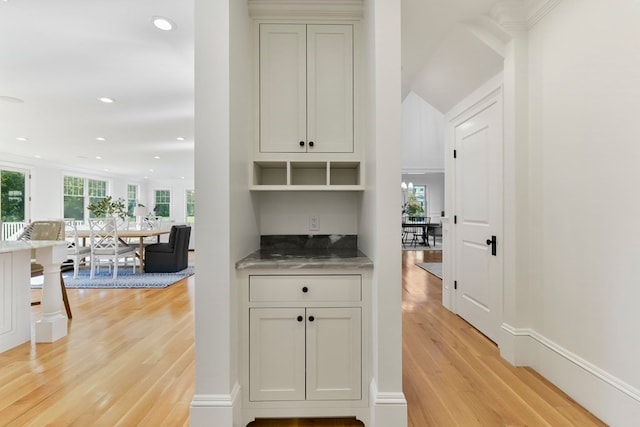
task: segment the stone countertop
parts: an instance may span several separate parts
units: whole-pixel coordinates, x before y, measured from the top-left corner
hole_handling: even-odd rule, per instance
[[[26,250],[36,249],[60,245],[66,245],[66,241],[54,240],[50,241],[42,240],[26,240],[14,241],[2,240],[0,243],[0,253],[8,253]]]
[[[236,269],[240,270],[245,269],[356,269],[373,268],[373,262],[364,254],[356,249],[307,249],[289,250],[285,251],[273,249],[260,249],[250,254],[236,263]]]

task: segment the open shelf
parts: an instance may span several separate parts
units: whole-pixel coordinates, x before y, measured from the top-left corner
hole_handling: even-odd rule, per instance
[[[251,167],[250,190],[255,191],[364,191],[363,180],[363,170],[359,161],[254,161]]]

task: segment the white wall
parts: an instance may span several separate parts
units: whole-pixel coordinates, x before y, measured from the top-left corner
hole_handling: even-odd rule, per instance
[[[111,194],[115,199],[121,197],[127,199],[127,184],[138,184],[140,189],[141,203],[146,204],[147,186],[147,181],[134,178],[108,175],[101,171],[97,172],[71,167],[64,165],[52,164],[43,160],[26,158],[5,153],[1,153],[0,166],[23,169],[31,173],[31,179],[29,191],[31,197],[30,210],[28,219],[33,220],[63,217],[63,176],[68,175],[108,180]],[[185,181],[168,181],[164,184],[176,187],[185,185]]]
[[[445,119],[443,114],[428,103],[414,92],[410,92],[402,103],[402,173],[409,173],[444,172],[444,139]]]
[[[206,239],[207,245],[199,245],[195,255],[198,268],[195,304],[196,365],[195,394],[191,405],[190,422],[192,426],[239,426],[238,339],[235,262],[258,247],[259,241],[253,196],[248,191],[248,158],[253,137],[252,121],[252,33],[246,2],[231,0],[223,1],[195,0],[196,46],[195,104],[196,214],[198,220],[198,238],[200,242]]]
[[[177,222],[186,222],[186,190],[194,190],[194,182],[189,180],[176,179],[170,180],[151,180],[145,181],[145,185],[141,191],[140,203],[145,205],[151,211],[155,206],[155,190],[170,190],[171,194],[171,212],[170,210],[171,219]],[[123,182],[124,194],[123,198],[126,198],[127,182]]]
[[[363,70],[361,75],[363,87],[363,114],[366,166],[365,189],[360,216],[360,247],[374,262],[373,282],[372,286],[373,378],[371,385],[371,425],[381,427],[399,427],[407,425],[407,409],[402,388],[402,326],[401,245],[398,226],[400,210],[395,202],[400,181],[401,155],[397,145],[401,135],[400,16],[400,2],[391,2],[383,0],[365,0],[365,16],[363,24]]]
[[[259,228],[261,235],[268,235],[345,234],[358,235],[358,217],[361,195],[357,193],[347,192],[269,192],[259,194],[258,198],[260,207]],[[317,216],[319,223],[319,230],[310,230],[309,223],[311,214]]]
[[[640,337],[638,333],[640,290],[638,279],[640,275],[640,200],[634,185],[640,181],[640,169],[637,164],[640,157],[640,129],[637,124],[640,107],[640,50],[637,45],[640,38],[640,4],[635,0],[608,2],[597,0],[564,0],[530,32],[530,142],[531,148],[530,181],[533,206],[537,207],[540,216],[532,218],[530,247],[532,260],[529,299],[533,305],[531,327],[535,332],[582,362],[589,371],[603,376],[607,385],[589,384],[562,371],[559,365],[544,357],[534,360],[535,367],[558,383],[607,423],[614,425],[632,425],[640,418]]]

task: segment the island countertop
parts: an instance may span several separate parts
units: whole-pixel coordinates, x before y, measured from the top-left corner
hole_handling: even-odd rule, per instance
[[[42,241],[34,240],[24,240],[14,241],[2,240],[0,243],[0,253],[8,253],[26,250],[36,249],[54,246],[62,245],[66,245],[66,242],[57,240],[52,241],[40,240]]]

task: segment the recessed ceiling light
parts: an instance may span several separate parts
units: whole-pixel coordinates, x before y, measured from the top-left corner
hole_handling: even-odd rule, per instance
[[[149,172],[153,173],[155,171],[153,169],[149,169]]]
[[[154,156],[154,159],[160,159],[160,156]]]
[[[0,101],[3,101],[9,103],[23,103],[25,102],[21,99],[13,97],[7,96],[0,96]]]
[[[95,158],[99,160],[103,159],[102,158],[101,156],[96,156]]]
[[[95,139],[99,141],[105,141],[105,138],[103,137],[96,137]]]
[[[115,101],[115,100],[111,98],[107,97],[101,97],[97,99],[104,103],[109,103],[107,104],[114,103]]]
[[[176,25],[172,21],[167,18],[159,16],[156,16],[152,17],[152,22],[155,27],[161,30],[166,31],[170,31],[176,28]]]
[[[39,159],[43,158],[39,155],[35,155],[34,157],[38,159]]]
[[[177,137],[176,139],[179,141],[183,141],[186,139],[183,137]]]
[[[17,137],[16,140],[21,141],[28,141],[28,139],[24,137]]]

